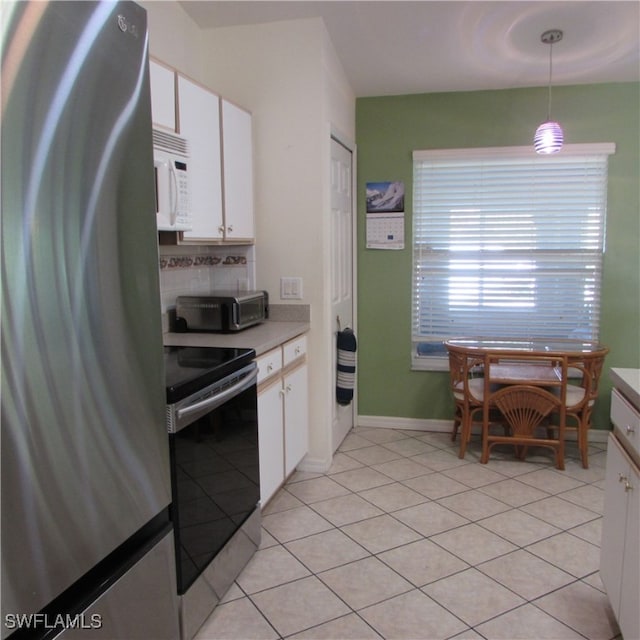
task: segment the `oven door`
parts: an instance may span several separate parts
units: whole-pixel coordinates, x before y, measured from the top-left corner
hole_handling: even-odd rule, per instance
[[[178,593],[182,596],[258,506],[260,497],[259,475],[256,367],[253,363],[241,371],[214,385],[212,389],[201,392],[169,409],[175,416],[175,432],[169,434],[172,478],[174,535],[176,543]]]

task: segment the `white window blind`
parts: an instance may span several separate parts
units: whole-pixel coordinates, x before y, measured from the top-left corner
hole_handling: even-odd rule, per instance
[[[413,214],[413,343],[414,365],[422,357],[446,355],[441,341],[454,336],[519,337],[572,337],[597,340],[599,330],[602,259],[604,249],[608,155],[614,151],[614,145],[573,145],[554,156],[540,156],[523,147],[478,150],[414,151]]]

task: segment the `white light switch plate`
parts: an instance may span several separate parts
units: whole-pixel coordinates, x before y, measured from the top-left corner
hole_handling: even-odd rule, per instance
[[[280,282],[280,299],[302,299],[303,295],[302,294],[303,282],[301,277],[281,277]]]

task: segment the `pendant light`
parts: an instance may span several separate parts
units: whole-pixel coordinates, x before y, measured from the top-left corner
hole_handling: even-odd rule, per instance
[[[545,44],[549,44],[549,72],[548,101],[547,120],[537,128],[534,138],[534,146],[536,153],[543,154],[550,154],[558,152],[562,148],[563,140],[563,132],[561,126],[556,122],[551,119],[551,95],[552,73],[552,52],[553,44],[563,39],[563,31],[556,29],[544,31],[541,36],[541,41]]]

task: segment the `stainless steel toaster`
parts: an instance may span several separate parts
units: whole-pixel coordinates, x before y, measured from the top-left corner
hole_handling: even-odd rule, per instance
[[[176,331],[183,332],[230,332],[239,331],[260,323],[268,317],[268,295],[266,291],[248,291],[244,292],[216,291],[210,295],[202,296],[179,296],[176,300]]]

